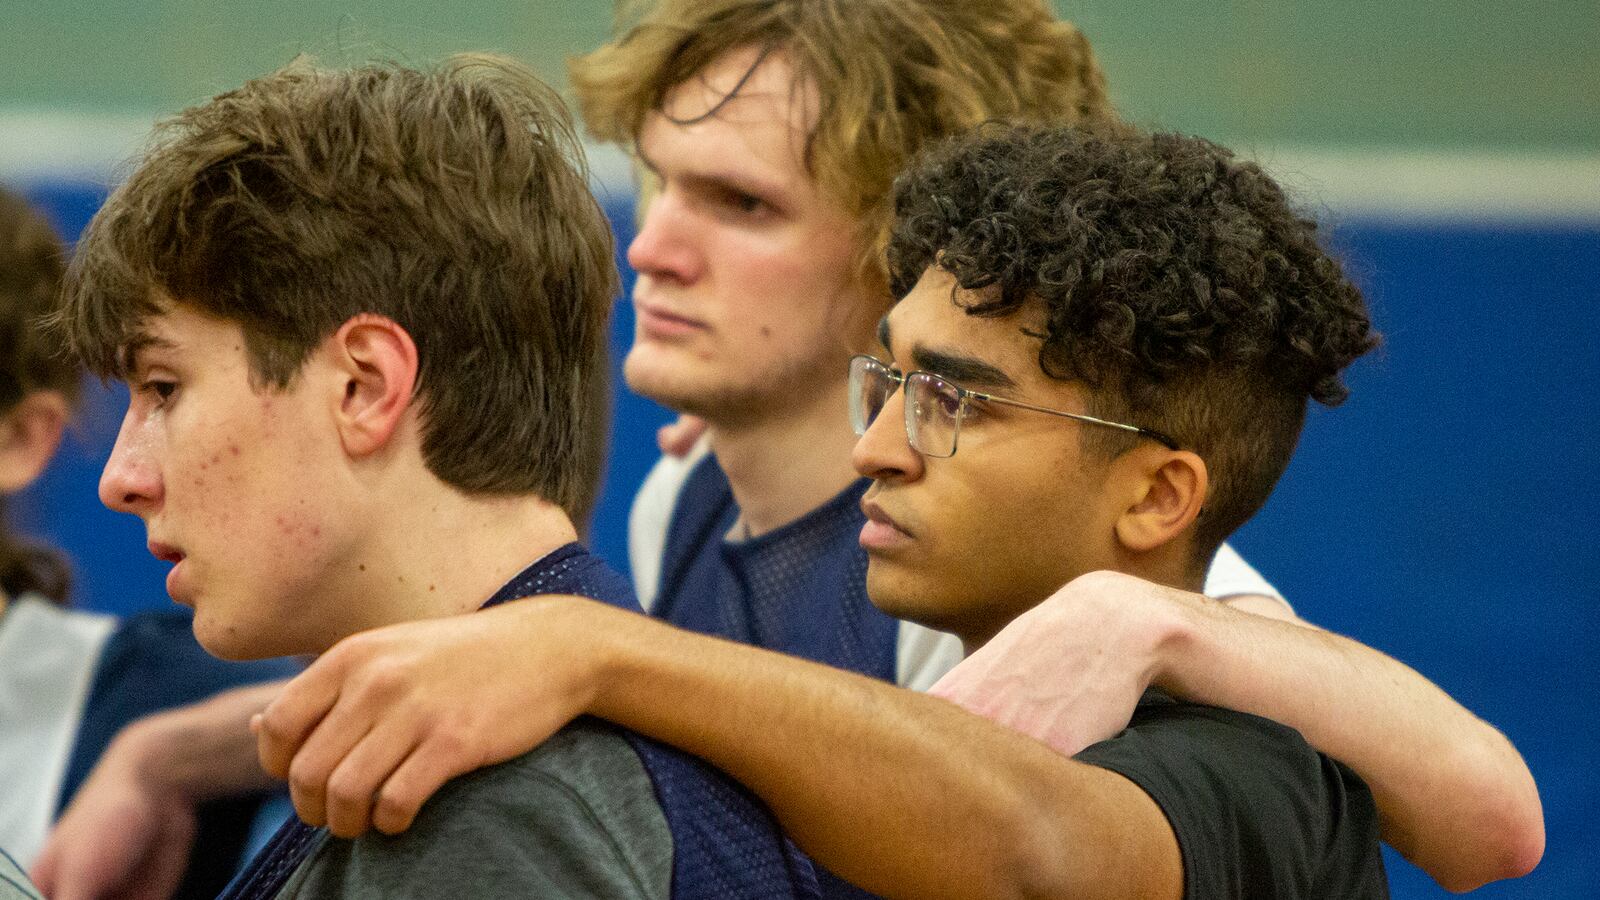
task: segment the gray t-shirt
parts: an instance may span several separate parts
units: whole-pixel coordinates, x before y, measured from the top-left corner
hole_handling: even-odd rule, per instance
[[[670,832],[649,777],[636,753],[614,727],[594,719],[580,719],[528,754],[454,779],[426,803],[410,830],[393,837],[373,832],[352,841],[328,836],[287,882],[280,898],[347,898],[353,900],[405,897],[540,898],[667,899],[670,895],[673,845]]]

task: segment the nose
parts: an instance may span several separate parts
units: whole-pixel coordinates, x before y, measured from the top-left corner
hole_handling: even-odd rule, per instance
[[[648,203],[638,232],[628,247],[627,258],[630,265],[640,275],[653,279],[688,284],[698,279],[704,271],[704,258],[695,245],[692,212],[675,192],[662,187]]]
[[[922,477],[924,458],[910,446],[905,423],[905,392],[903,387],[889,397],[865,434],[859,437],[852,453],[852,463],[858,474],[879,481],[907,482]]]
[[[150,436],[140,430],[134,411],[131,407],[123,420],[115,445],[103,471],[99,484],[99,496],[103,504],[113,510],[143,516],[157,508],[163,497],[164,486]]]

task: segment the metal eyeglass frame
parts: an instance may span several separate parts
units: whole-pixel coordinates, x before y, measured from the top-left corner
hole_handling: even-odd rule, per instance
[[[1175,440],[1158,431],[1102,419],[1091,416],[1042,407],[1021,401],[970,390],[959,386],[936,374],[920,370],[906,373],[898,373],[873,356],[857,355],[850,360],[849,379],[851,424],[858,436],[864,436],[873,421],[868,421],[862,402],[863,381],[869,369],[877,371],[896,387],[884,395],[883,404],[910,379],[925,379],[935,387],[947,388],[958,396],[960,405],[952,417],[950,452],[942,454],[931,452],[921,446],[917,434],[918,404],[905,402],[905,425],[908,443],[919,453],[934,458],[950,458],[956,453],[961,422],[972,399],[1010,406],[1120,430],[1150,438],[1173,450],[1181,449]]]

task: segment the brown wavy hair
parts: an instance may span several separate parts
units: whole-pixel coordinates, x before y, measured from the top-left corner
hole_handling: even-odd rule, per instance
[[[434,475],[465,492],[488,494],[537,493],[583,521],[592,505],[603,455],[607,413],[607,322],[618,285],[610,226],[587,188],[585,162],[568,112],[555,93],[521,63],[491,55],[461,55],[425,72],[387,64],[327,71],[303,59],[163,122],[147,157],[95,216],[73,259],[58,321],[74,349],[97,374],[122,375],[128,342],[167,297],[242,325],[254,376],[265,386],[286,387],[315,347],[353,315],[370,312],[392,318],[409,332],[418,347],[423,458]]]
[[[892,216],[890,193],[893,179],[924,144],[961,133],[989,119],[1028,119],[1064,123],[1108,121],[1114,117],[1103,74],[1087,40],[1073,25],[1057,18],[1044,0],[655,0],[618,4],[614,40],[568,65],[586,126],[598,139],[628,145],[634,143],[647,115],[660,107],[666,94],[730,50],[753,46],[786,52],[799,82],[813,86],[821,99],[820,117],[806,145],[806,164],[823,189],[860,222],[856,267],[865,284],[881,290],[888,284],[884,258]]]
[[[1278,185],[1257,166],[1206,140],[1174,134],[1143,134],[1124,127],[1091,133],[1082,129],[993,125],[933,150],[896,183],[896,225],[889,251],[893,290],[901,297],[935,264],[955,276],[972,316],[1007,316],[1028,303],[1042,303],[1047,316],[1038,363],[1050,377],[1086,384],[1095,413],[1163,432],[1206,459],[1212,485],[1194,537],[1198,562],[1208,561],[1218,545],[1263,504],[1292,456],[1309,400],[1337,406],[1349,394],[1339,373],[1379,342],[1359,291],[1319,243],[1316,222],[1296,212]],[[1082,430],[1085,448],[1103,455],[1119,454],[1137,440],[1109,429]]]
[[[65,263],[65,249],[49,223],[19,196],[0,187],[0,416],[8,413],[27,396],[42,391],[55,391],[72,404],[77,400],[81,378],[81,368],[60,356],[37,320],[53,306],[61,285]],[[69,566],[58,553],[16,537],[4,520],[3,501],[0,501],[0,588],[10,597],[33,591],[61,603],[67,598],[71,582]]]

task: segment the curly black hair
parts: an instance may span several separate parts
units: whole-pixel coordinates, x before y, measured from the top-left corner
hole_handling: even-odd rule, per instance
[[[1292,455],[1309,399],[1336,406],[1348,395],[1339,372],[1378,343],[1360,293],[1320,245],[1315,222],[1295,211],[1278,185],[1258,167],[1203,138],[1112,129],[993,124],[934,148],[897,179],[889,262],[893,290],[902,297],[932,265],[947,270],[965,292],[954,298],[973,316],[1008,316],[1029,302],[1043,302],[1046,324],[1038,360],[1046,375],[1087,385],[1094,409],[1170,435],[1206,459],[1212,485],[1193,543],[1204,559],[1263,503]],[[1109,429],[1083,433],[1086,447],[1114,455],[1129,446],[1127,437]]]

